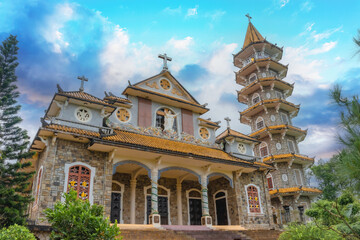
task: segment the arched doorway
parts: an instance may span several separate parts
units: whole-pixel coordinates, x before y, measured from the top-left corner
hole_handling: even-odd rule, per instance
[[[122,216],[122,203],[123,195],[124,185],[116,181],[112,181],[111,203],[110,218],[111,223],[114,223],[116,220],[117,222],[118,223],[123,223]]]
[[[214,194],[215,211],[216,219],[216,224],[219,225],[227,225],[229,224],[228,215],[227,196],[226,192],[221,190]]]
[[[170,214],[169,213],[169,206],[170,190],[162,186],[158,186],[158,211],[161,219],[160,221],[162,225],[169,225]],[[146,207],[146,215],[145,223],[149,225],[149,217],[151,213],[151,186],[147,186],[149,187],[145,187]]]
[[[188,224],[191,225],[201,225],[202,210],[201,193],[198,189],[191,189],[187,191],[188,205]]]

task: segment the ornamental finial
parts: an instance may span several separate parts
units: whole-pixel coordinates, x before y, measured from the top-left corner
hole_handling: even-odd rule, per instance
[[[251,22],[251,18],[252,18],[249,14],[248,12],[245,16],[248,18],[249,22]]]

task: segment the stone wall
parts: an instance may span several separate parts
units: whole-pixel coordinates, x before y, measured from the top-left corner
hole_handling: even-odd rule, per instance
[[[86,149],[87,144],[79,143],[58,139],[52,144],[48,144],[48,149],[39,155],[39,167],[43,166],[43,176],[41,184],[41,189],[39,201],[38,210],[31,214],[31,218],[36,221],[36,224],[46,224],[46,222],[41,222],[40,219],[44,218],[43,210],[53,207],[56,201],[60,201],[64,190],[65,178],[65,163],[83,162],[95,168],[95,175],[93,185],[93,203],[104,205],[106,214],[110,214],[112,167],[112,163],[108,161],[108,153],[92,152]]]

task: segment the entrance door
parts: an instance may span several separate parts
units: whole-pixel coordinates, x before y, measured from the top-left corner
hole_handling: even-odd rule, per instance
[[[189,198],[189,207],[190,221],[190,225],[201,225],[202,209],[201,203],[201,199],[199,199]]]
[[[163,225],[168,225],[168,197],[162,196],[158,196],[158,209],[161,220],[161,222],[159,222]],[[147,196],[147,224],[149,224],[149,217],[151,213],[151,196]]]
[[[121,204],[121,193],[116,192],[112,192],[111,197],[111,210],[110,219],[113,224],[117,219],[117,223],[120,223]]]
[[[216,202],[216,211],[217,221],[217,225],[228,225],[228,222],[226,198],[224,197],[220,199],[217,199]]]

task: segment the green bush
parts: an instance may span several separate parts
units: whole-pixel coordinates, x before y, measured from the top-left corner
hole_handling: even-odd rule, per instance
[[[278,240],[337,240],[344,239],[334,232],[330,230],[323,230],[319,228],[313,224],[306,224],[308,225],[300,224],[290,224],[280,236]]]
[[[51,239],[78,240],[111,240],[116,238],[120,233],[117,223],[111,226],[109,220],[104,218],[103,213],[103,207],[96,204],[91,205],[88,200],[84,201],[77,198],[77,191],[71,190],[69,194],[64,194],[65,201],[63,202],[59,201],[54,204],[54,209],[46,209],[45,214],[47,219],[52,226],[53,230],[51,234]]]
[[[16,224],[12,225],[7,228],[4,228],[0,230],[0,240],[36,240],[36,239],[33,234],[29,231],[29,229],[23,226],[20,226]]]

